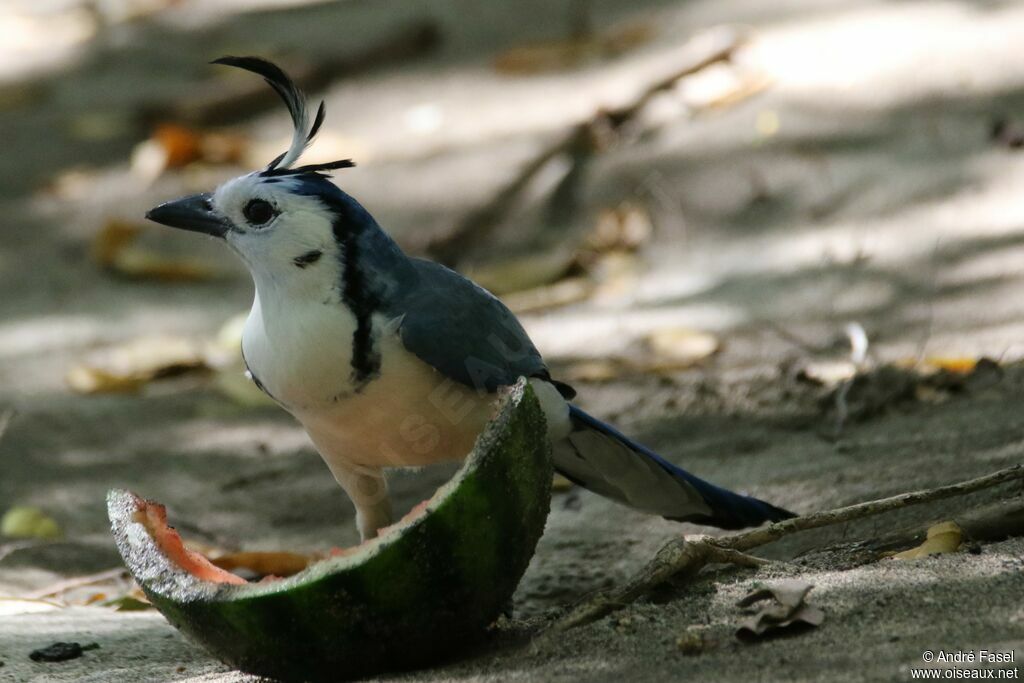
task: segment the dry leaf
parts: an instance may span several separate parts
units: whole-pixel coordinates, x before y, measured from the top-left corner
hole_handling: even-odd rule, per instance
[[[769,636],[781,634],[782,630],[794,627],[817,627],[824,621],[824,612],[819,608],[808,605],[802,605],[793,610],[777,607],[766,607],[756,614],[744,620],[737,628],[736,636],[742,640],[754,640]]]
[[[545,286],[557,281],[567,275],[576,263],[573,254],[563,250],[527,255],[475,266],[467,271],[467,277],[494,294],[499,296]]]
[[[717,337],[709,333],[685,328],[665,328],[649,334],[641,341],[640,348],[630,355],[621,355],[577,361],[569,365],[563,372],[567,380],[572,381],[601,383],[627,376],[645,374],[665,374],[692,367],[712,356],[721,348]]]
[[[91,257],[99,265],[108,268],[113,268],[119,253],[136,241],[141,234],[142,228],[138,224],[110,218],[92,240],[91,249]]]
[[[968,374],[973,371],[981,359],[971,357],[943,356],[930,356],[926,357],[905,357],[894,362],[893,365],[902,369],[913,371],[925,376],[944,371],[955,374]]]
[[[706,332],[685,328],[665,328],[649,334],[644,341],[654,357],[644,365],[654,371],[689,368],[720,351],[720,343],[717,337]]]
[[[773,599],[782,606],[789,609],[797,608],[805,599],[814,585],[798,579],[784,579],[773,584],[753,590],[737,602],[737,606],[744,608],[749,607],[761,601]]]
[[[161,336],[141,338],[120,346],[111,347],[97,352],[84,362],[73,367],[66,375],[66,381],[74,391],[84,394],[128,392],[137,390],[152,380],[206,368],[205,356],[200,346],[187,339]]]
[[[621,360],[614,358],[597,359],[574,362],[565,369],[564,376],[568,381],[600,383],[611,381],[629,373],[634,369],[630,366],[624,366]]]
[[[165,156],[165,163],[167,168],[179,168],[199,159],[201,155],[201,137],[198,132],[180,125],[171,123],[163,123],[156,126],[151,138],[163,149]]]
[[[702,654],[713,648],[717,645],[713,640],[709,639],[703,629],[699,627],[690,627],[681,635],[677,638],[676,643],[677,650],[684,655],[691,656]]]
[[[797,379],[829,388],[833,388],[846,381],[853,379],[857,372],[857,366],[850,361],[844,360],[837,361],[812,361],[800,368],[796,375]]]
[[[643,45],[650,41],[654,36],[655,32],[653,26],[647,23],[636,22],[616,28],[604,34],[603,43],[605,54],[616,56]]]
[[[103,603],[103,606],[112,607],[117,611],[139,611],[153,609],[153,605],[143,598],[134,597],[130,595],[126,595],[118,598],[112,599]]]
[[[66,382],[71,389],[80,394],[113,393],[130,393],[138,390],[148,380],[131,376],[118,375],[99,368],[82,365],[71,367],[65,378]]]
[[[567,40],[559,42],[537,43],[507,50],[498,55],[494,61],[494,69],[500,73],[511,75],[529,75],[575,67],[590,59],[595,59],[598,55],[596,43],[586,40]]]
[[[218,275],[216,270],[204,262],[193,260],[169,257],[154,251],[135,245],[144,230],[140,225],[110,218],[93,239],[91,253],[93,260],[100,266],[115,273],[133,278],[151,279],[167,281],[190,281],[210,279]]]
[[[743,608],[750,616],[742,621],[735,632],[738,638],[748,641],[779,634],[784,630],[794,626],[813,627],[819,626],[823,622],[824,612],[818,608],[804,602],[813,585],[797,579],[786,579],[752,591],[738,602],[737,606]]]
[[[588,249],[600,253],[612,251],[635,251],[648,242],[653,232],[653,224],[649,213],[644,205],[625,200],[616,207],[600,209],[594,228],[585,240],[585,245]]]
[[[202,161],[215,164],[238,163],[244,158],[248,145],[246,139],[240,135],[221,132],[200,131],[176,124],[159,124],[151,137],[164,150],[167,168],[179,168],[195,161]]]
[[[57,539],[63,535],[58,522],[38,508],[31,506],[16,506],[9,509],[0,520],[0,535],[17,538]]]
[[[924,367],[936,370],[943,370],[958,374],[968,374],[974,371],[979,359],[967,357],[926,357],[923,362]]]
[[[495,57],[494,66],[498,72],[511,75],[528,75],[576,67],[588,61],[618,56],[647,42],[654,36],[654,29],[647,23],[634,23],[599,34],[572,37],[559,41],[539,42],[506,50]]]
[[[178,169],[198,161],[215,164],[240,163],[245,157],[249,146],[246,138],[233,133],[202,131],[174,123],[161,123],[156,126],[150,138],[138,144],[133,152],[131,165],[133,174],[151,182],[168,169]]]
[[[917,559],[933,555],[956,552],[964,541],[964,533],[962,529],[956,522],[948,521],[930,527],[927,531],[925,540],[920,546],[892,555],[893,559],[904,560]]]
[[[555,284],[523,291],[503,297],[505,304],[513,311],[517,313],[530,313],[565,306],[585,300],[595,291],[595,283],[588,278],[584,277],[577,277],[563,280]]]

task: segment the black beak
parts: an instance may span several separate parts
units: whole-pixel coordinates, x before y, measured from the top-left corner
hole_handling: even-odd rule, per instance
[[[230,228],[230,223],[224,218],[216,214],[213,210],[209,192],[185,197],[161,204],[146,213],[146,218],[155,222],[171,227],[208,234],[214,236],[223,238]]]

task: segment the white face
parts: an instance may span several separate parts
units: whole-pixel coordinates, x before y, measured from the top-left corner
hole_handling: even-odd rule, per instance
[[[211,199],[215,212],[229,219],[234,228],[225,235],[226,241],[246,263],[258,284],[262,281],[279,286],[310,285],[328,275],[331,282],[337,282],[337,271],[340,266],[338,248],[333,232],[331,211],[315,197],[289,192],[290,179],[282,177],[271,183],[255,173],[230,180],[216,190]]]

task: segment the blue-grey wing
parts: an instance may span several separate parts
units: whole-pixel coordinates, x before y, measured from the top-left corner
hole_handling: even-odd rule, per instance
[[[408,350],[449,378],[476,389],[493,392],[499,387],[513,384],[521,376],[551,379],[544,361],[520,323],[504,304],[490,293],[466,278],[440,264],[419,259],[411,259],[417,275],[413,284],[396,299],[393,312],[403,316],[399,331],[402,342]],[[560,383],[555,383],[564,394],[573,390]]]

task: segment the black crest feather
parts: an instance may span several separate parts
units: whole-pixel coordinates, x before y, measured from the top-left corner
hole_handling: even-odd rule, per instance
[[[305,148],[313,139],[322,126],[325,116],[325,104],[321,100],[311,126],[309,121],[305,95],[292,79],[279,67],[271,62],[258,57],[248,56],[225,56],[212,61],[211,63],[236,67],[260,75],[277,93],[286,105],[293,123],[294,131],[292,143],[290,148],[270,162],[262,174],[267,175],[283,175],[303,173],[311,173],[350,167],[355,165],[350,159],[292,168],[293,164],[299,159]]]

